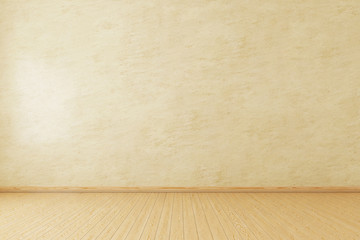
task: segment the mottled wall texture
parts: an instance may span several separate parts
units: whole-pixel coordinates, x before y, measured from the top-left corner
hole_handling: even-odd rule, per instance
[[[360,185],[360,0],[354,0],[151,0],[0,0],[0,186],[34,185],[39,186],[351,186]]]

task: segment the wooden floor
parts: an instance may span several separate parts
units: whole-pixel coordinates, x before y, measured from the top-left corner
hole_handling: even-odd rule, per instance
[[[354,193],[180,193],[3,193],[0,197],[0,239],[47,239],[167,239],[206,239],[255,239],[259,240],[274,239],[304,239],[309,240],[316,239],[338,239],[343,240],[360,239],[360,193]]]

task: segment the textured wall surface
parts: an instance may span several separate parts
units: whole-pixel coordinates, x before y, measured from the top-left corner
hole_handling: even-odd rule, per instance
[[[356,0],[268,0],[216,0],[212,1],[172,0],[85,0],[81,1],[41,0],[0,0],[0,185],[137,186],[231,186],[360,185],[360,1]]]

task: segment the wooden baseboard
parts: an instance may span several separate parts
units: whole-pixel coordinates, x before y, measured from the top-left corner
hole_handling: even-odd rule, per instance
[[[8,186],[6,187],[0,187],[0,193],[116,193],[137,192],[141,193],[150,192],[177,192],[181,193],[188,192],[227,192],[250,193],[360,193],[360,187],[311,187],[262,187],[105,187],[101,186],[95,187],[54,187],[32,186],[22,186],[14,187]]]

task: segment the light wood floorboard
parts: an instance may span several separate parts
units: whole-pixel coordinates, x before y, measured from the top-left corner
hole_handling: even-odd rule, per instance
[[[220,240],[307,239],[333,239],[360,240],[360,193],[0,193],[0,239],[13,240],[40,239],[66,239],[83,240],[98,239],[149,240],[156,239],[175,240],[190,239]]]

